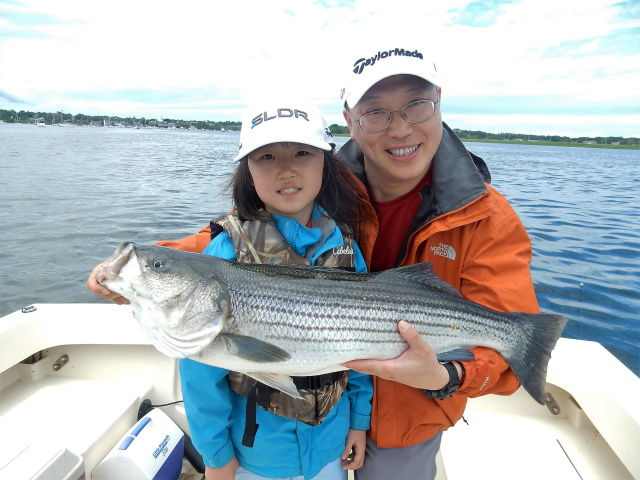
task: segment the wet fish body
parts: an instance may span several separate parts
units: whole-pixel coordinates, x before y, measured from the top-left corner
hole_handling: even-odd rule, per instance
[[[398,320],[407,320],[434,349],[440,360],[467,360],[474,357],[468,350],[476,346],[492,347],[503,356],[529,394],[543,404],[547,363],[566,322],[564,317],[557,315],[497,312],[464,299],[458,292],[435,275],[430,262],[374,273],[354,273],[316,267],[258,265],[237,263],[210,256],[179,251],[157,246],[144,246],[127,243],[120,246],[98,276],[99,283],[131,300],[135,316],[160,352],[179,358],[189,357],[201,362],[246,374],[293,396],[298,395],[288,375],[314,375],[344,369],[340,364],[353,359],[388,359],[398,357],[408,347],[397,331]]]

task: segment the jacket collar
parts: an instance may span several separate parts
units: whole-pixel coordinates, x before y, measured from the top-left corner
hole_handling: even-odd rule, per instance
[[[464,145],[447,124],[443,122],[443,134],[441,142],[434,156],[432,186],[425,186],[422,192],[424,199],[431,198],[430,212],[424,212],[427,218],[420,214],[419,223],[423,224],[435,217],[460,209],[487,192],[485,182],[490,183],[491,177],[487,166],[483,159],[468,151]],[[354,140],[349,140],[337,153],[338,158],[345,162],[356,176],[363,184],[368,185],[364,168],[364,156]]]

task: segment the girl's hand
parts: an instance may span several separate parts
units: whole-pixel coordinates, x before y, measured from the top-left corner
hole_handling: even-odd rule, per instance
[[[366,446],[366,431],[360,430],[349,429],[348,435],[346,440],[345,449],[342,455],[342,463],[343,469],[354,470],[361,468],[363,466]]]

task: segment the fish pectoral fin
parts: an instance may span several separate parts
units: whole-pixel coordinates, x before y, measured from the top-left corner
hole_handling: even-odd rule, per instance
[[[244,374],[268,386],[281,391],[289,395],[294,398],[303,400],[303,397],[299,393],[291,377],[286,375],[272,373],[258,372],[249,372]]]
[[[229,352],[242,358],[249,361],[261,363],[272,363],[285,361],[290,359],[290,354],[286,351],[277,346],[261,340],[248,336],[225,333],[222,337]]]
[[[468,361],[472,360],[476,357],[470,350],[471,346],[467,348],[460,348],[436,354],[439,362],[454,361]]]

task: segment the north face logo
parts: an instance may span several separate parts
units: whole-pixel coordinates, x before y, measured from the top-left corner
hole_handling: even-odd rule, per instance
[[[455,261],[456,257],[456,252],[452,246],[441,243],[437,246],[430,247],[434,255],[445,257]]]

